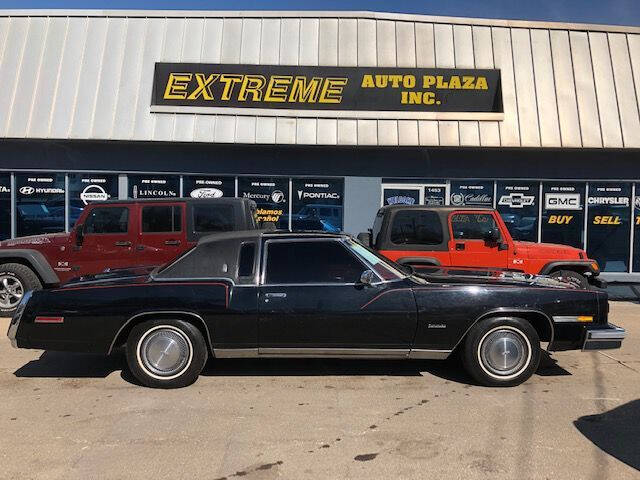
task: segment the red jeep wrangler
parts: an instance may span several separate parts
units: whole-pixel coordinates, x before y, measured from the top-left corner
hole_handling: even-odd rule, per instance
[[[358,235],[361,242],[397,262],[414,266],[435,265],[459,267],[492,268],[561,277],[571,280],[586,288],[589,283],[600,287],[604,285],[598,278],[599,267],[596,261],[589,258],[584,250],[564,245],[514,241],[497,210],[484,208],[391,205],[383,207],[378,211],[371,232]]]
[[[90,204],[84,209],[71,232],[39,235],[17,238],[0,242],[0,314],[9,314],[16,308],[25,291],[63,283],[74,277],[102,272],[106,269],[161,265],[195,245],[200,237],[214,232],[255,229],[255,202],[246,199],[230,198],[204,199],[176,198],[157,200],[114,200]]]

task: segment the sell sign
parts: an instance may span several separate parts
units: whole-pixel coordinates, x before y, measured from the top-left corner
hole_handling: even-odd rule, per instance
[[[341,67],[175,63],[156,63],[155,67],[152,112],[232,113],[229,109],[254,109],[246,114],[256,115],[255,109],[269,110],[272,115],[290,115],[294,110],[298,116],[317,116],[318,109],[331,116],[368,117],[379,116],[380,112],[395,112],[397,118],[431,118],[436,114],[451,113],[450,118],[479,118],[478,113],[502,114],[503,110],[499,70],[461,69],[430,69],[358,67]]]

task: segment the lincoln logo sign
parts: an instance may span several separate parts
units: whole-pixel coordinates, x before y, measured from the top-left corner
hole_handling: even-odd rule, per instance
[[[271,111],[264,113],[276,115],[296,112],[303,116],[317,116],[318,109],[330,116],[367,117],[376,112],[394,112],[391,116],[416,118],[447,114],[452,118],[472,118],[478,114],[502,114],[503,110],[499,70],[457,69],[425,69],[370,67],[333,67],[165,63],[155,63],[154,89],[151,110],[157,112],[231,113],[230,109],[254,109],[249,114],[256,115],[256,109]]]

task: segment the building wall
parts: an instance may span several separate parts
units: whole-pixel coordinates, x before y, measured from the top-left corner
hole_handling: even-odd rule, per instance
[[[365,13],[237,12],[84,12],[0,11],[0,134],[0,138],[87,139],[274,144],[471,146],[640,148],[640,116],[637,103],[640,92],[640,28],[548,24]],[[500,68],[505,112],[504,121],[371,120],[213,115],[150,114],[154,63],[163,61],[220,63],[343,66]]]

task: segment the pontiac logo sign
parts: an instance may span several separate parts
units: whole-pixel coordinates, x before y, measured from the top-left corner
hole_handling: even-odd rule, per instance
[[[332,67],[308,66],[207,64],[186,63],[156,63],[152,107],[153,112],[242,113],[228,109],[252,109],[271,110],[265,114],[285,115],[295,111],[297,115],[315,116],[318,109],[331,116],[373,117],[380,112],[396,112],[398,117],[418,118],[427,113],[439,114],[486,113],[503,113],[499,70],[461,69],[423,69],[380,67]]]

